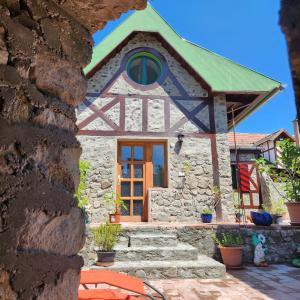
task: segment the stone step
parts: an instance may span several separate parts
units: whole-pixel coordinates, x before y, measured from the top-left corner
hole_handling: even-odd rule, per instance
[[[173,247],[177,246],[178,240],[177,242],[177,237],[176,235],[168,234],[162,234],[148,233],[145,233],[141,234],[135,234],[130,236],[130,247],[139,246],[146,246],[167,247]]]
[[[196,248],[188,244],[178,243],[176,247],[167,247],[145,246],[141,246],[127,247],[119,244],[115,246],[116,254],[116,261],[156,261],[180,260],[182,261],[197,260],[198,252]]]
[[[142,226],[140,225],[132,226],[134,225],[129,225],[126,223],[122,223],[122,229],[129,235],[140,233],[143,234],[175,234],[177,233],[177,229],[173,226],[169,225],[163,226],[158,225],[154,225],[150,223]]]
[[[183,260],[157,261],[151,261],[147,260],[139,261],[123,261],[115,262],[113,266],[107,267],[102,267],[92,266],[91,269],[107,269],[119,272],[149,280],[150,279],[157,279],[180,278],[195,278],[206,279],[221,278],[225,276],[226,269],[224,265],[204,255],[199,255],[196,260],[187,261]]]

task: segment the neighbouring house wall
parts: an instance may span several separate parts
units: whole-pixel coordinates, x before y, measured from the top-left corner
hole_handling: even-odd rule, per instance
[[[127,52],[138,47],[150,47],[160,52],[166,60],[169,69],[181,86],[185,89],[189,96],[203,97],[204,100],[188,100],[178,101],[187,111],[191,111],[207,100],[214,104],[214,112],[216,132],[216,155],[213,163],[212,154],[211,134],[205,135],[204,129],[189,120],[178,127],[171,135],[162,135],[166,130],[165,102],[161,97],[183,95],[169,75],[161,85],[151,89],[141,91],[129,83],[122,74],[118,75],[107,91],[112,94],[122,96],[122,100],[104,114],[120,128],[120,115],[121,105],[124,105],[124,131],[131,136],[121,136],[116,133],[114,136],[90,136],[80,133],[78,137],[82,145],[83,150],[82,159],[90,161],[91,165],[87,194],[91,201],[89,211],[91,223],[97,223],[105,221],[110,210],[103,204],[103,196],[106,192],[115,191],[117,154],[117,140],[122,139],[139,140],[143,139],[152,140],[150,136],[134,135],[143,131],[143,101],[148,95],[153,98],[147,99],[148,107],[148,120],[147,133],[160,134],[159,139],[167,141],[168,149],[168,188],[154,188],[149,192],[150,220],[155,221],[184,221],[191,222],[199,220],[201,212],[204,207],[211,206],[213,199],[212,190],[214,185],[220,184],[221,197],[220,208],[225,219],[233,215],[230,162],[230,155],[226,132],[227,128],[226,101],[225,95],[209,99],[207,91],[175,60],[156,38],[148,34],[139,33],[98,71],[88,80],[88,91],[87,98],[90,103],[99,109],[113,100],[113,96],[98,95],[118,70]],[[90,122],[85,121],[93,114],[92,109],[88,108],[86,103],[79,106],[77,115],[79,128],[86,132],[105,131],[114,132],[111,126],[101,118],[95,118]],[[172,100],[168,105],[170,106],[170,129],[186,116]],[[199,120],[210,130],[212,130],[208,104],[194,116]],[[185,134],[181,148],[178,143],[176,132]],[[189,170],[185,172],[184,165],[189,165]],[[204,135],[193,137],[194,133]],[[186,176],[179,176],[184,171]]]

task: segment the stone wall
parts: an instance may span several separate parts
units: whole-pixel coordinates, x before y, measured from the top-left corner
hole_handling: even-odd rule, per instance
[[[176,148],[177,138],[173,138],[169,140],[169,187],[165,189],[159,188],[150,190],[149,200],[151,207],[151,217],[152,221],[196,221],[200,219],[201,212],[206,206],[211,206],[212,200],[212,188],[213,184],[212,173],[212,162],[209,139],[185,138],[179,153],[176,152]],[[184,173],[184,176],[179,176],[179,173]]]
[[[190,244],[198,249],[199,254],[203,254],[221,261],[220,253],[211,237],[225,232],[236,233],[240,233],[244,239],[243,254],[243,262],[249,264],[253,263],[253,249],[251,243],[251,237],[253,233],[262,234],[266,237],[268,250],[267,261],[270,263],[289,263],[295,256],[295,252],[299,243],[300,245],[300,228],[287,225],[272,225],[269,227],[250,225],[245,226],[233,225],[169,225],[153,227],[153,232],[159,232],[166,233],[171,231],[177,235],[178,241]],[[85,266],[90,266],[94,264],[96,260],[96,248],[89,230],[88,230],[86,243],[84,248],[81,253],[85,262]],[[141,230],[146,230],[148,233],[151,232],[151,227],[142,228],[139,226],[132,226],[128,227],[124,226],[121,238],[120,236],[120,242],[124,244],[128,243],[128,237],[133,233],[141,232]]]
[[[124,79],[124,70],[119,70],[124,56],[130,51],[138,47],[150,47],[162,54],[166,61],[167,66],[190,96],[208,97],[208,93],[180,64],[162,45],[152,34],[140,33],[135,36],[96,73],[88,80],[88,93],[94,93],[86,98],[99,109],[111,101],[114,97],[95,96],[95,93],[100,93],[113,76],[117,75],[109,90],[113,95],[125,95],[123,100],[125,104],[125,132],[130,133],[128,137],[113,136],[109,137],[79,135],[78,137],[82,144],[83,150],[82,158],[91,162],[92,168],[89,180],[87,194],[91,200],[89,211],[92,224],[105,221],[110,210],[104,207],[103,194],[115,190],[116,172],[117,140],[121,138],[133,140],[138,139],[152,140],[144,136],[135,136],[135,132],[142,133],[142,98],[146,95],[153,96],[148,101],[148,132],[160,133],[165,131],[164,100],[159,97],[180,95],[180,91],[168,76],[161,84],[146,90],[141,90]],[[151,209],[150,220],[155,221],[173,221],[178,220],[191,222],[199,220],[201,212],[205,207],[213,207],[214,198],[212,194],[213,186],[217,184],[221,184],[221,201],[219,205],[223,211],[223,216],[226,220],[233,214],[229,149],[226,132],[227,128],[226,99],[222,95],[213,99],[216,131],[218,170],[213,171],[211,136],[193,137],[186,136],[181,148],[177,142],[177,137],[159,136],[159,139],[167,141],[168,149],[168,188],[153,188],[149,193],[149,201]],[[94,112],[83,103],[77,110],[78,123],[82,130],[88,131],[103,130],[113,132],[112,128],[101,118],[95,118],[90,122],[84,123]],[[177,131],[185,134],[204,133],[202,129],[189,119],[185,124],[179,127]],[[170,127],[184,117],[183,112],[171,101],[170,106]],[[120,126],[119,114],[121,109],[119,103],[105,113],[115,125]],[[206,126],[210,129],[209,107],[207,106],[195,116]],[[199,100],[184,100],[180,102],[189,112],[203,102]],[[213,182],[213,172],[217,173],[219,182]],[[183,177],[180,173],[184,173]]]
[[[253,263],[253,249],[251,245],[251,237],[253,233],[262,234],[267,238],[268,254],[267,259],[269,263],[288,263],[294,257],[297,246],[300,242],[300,228],[287,225],[272,225],[268,227],[250,225],[246,226],[232,225],[213,225],[209,226],[190,226],[177,228],[178,239],[183,242],[187,242],[192,245],[198,248],[200,254],[205,254],[220,260],[220,255],[211,238],[215,234],[220,234],[224,232],[241,233],[244,239],[243,256],[244,263]]]
[[[87,85],[82,70],[90,61],[92,52],[92,37],[87,27],[91,28],[94,21],[89,14],[92,10],[91,1],[17,0],[0,0],[0,232],[0,299],[45,299],[70,300],[77,299],[79,280],[79,273],[84,261],[77,254],[84,244],[85,238],[85,227],[83,215],[73,196],[79,180],[78,163],[81,152],[80,145],[75,136],[77,131],[74,105],[78,105],[84,98]],[[111,18],[133,7],[145,7],[146,1],[130,0],[117,5],[116,1],[108,1],[104,7],[112,12],[97,15],[98,22],[103,24]],[[84,16],[84,26],[71,14]],[[69,9],[66,7],[71,2],[79,4]],[[85,17],[81,9],[85,5]]]

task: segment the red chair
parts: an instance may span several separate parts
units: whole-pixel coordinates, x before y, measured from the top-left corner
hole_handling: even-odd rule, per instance
[[[108,270],[89,270],[87,271],[81,271],[80,283],[85,289],[78,290],[78,300],[132,300],[145,299],[145,297],[155,300],[153,296],[145,291],[145,285],[149,287],[154,291],[164,300],[166,300],[163,294],[156,289],[148,283],[141,280],[135,277],[130,276],[118,273]],[[106,284],[112,286],[138,294],[138,296],[128,295],[109,289],[97,289],[97,284]],[[96,288],[94,289],[88,289],[87,284],[94,284]]]

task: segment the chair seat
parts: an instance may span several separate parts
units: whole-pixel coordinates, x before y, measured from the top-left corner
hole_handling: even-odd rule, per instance
[[[85,284],[106,284],[120,288],[126,290],[142,295],[147,295],[144,286],[144,282],[138,278],[123,274],[118,273],[108,270],[89,270],[81,272],[80,280],[80,284],[84,285]]]
[[[140,300],[145,299],[143,296],[143,298],[136,296],[129,295],[123,294],[119,292],[108,289],[89,289],[87,290],[79,290],[78,293],[78,300]]]

